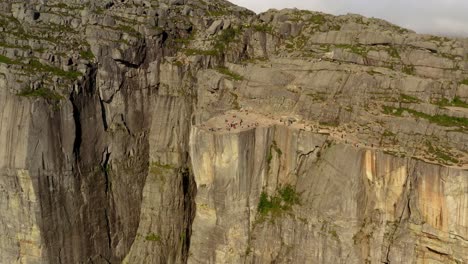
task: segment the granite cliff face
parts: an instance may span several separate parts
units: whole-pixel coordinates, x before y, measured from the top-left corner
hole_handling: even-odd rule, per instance
[[[95,1],[73,0],[65,1],[2,1],[0,12],[0,263],[468,263],[468,40],[419,35],[384,21],[355,15],[335,16],[302,10],[274,10],[258,15],[224,1],[150,0]]]

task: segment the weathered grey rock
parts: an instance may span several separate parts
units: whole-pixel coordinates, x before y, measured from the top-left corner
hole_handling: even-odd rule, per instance
[[[467,260],[468,136],[467,40],[419,35],[381,20],[354,15],[335,16],[296,9],[274,10],[258,15],[223,1],[193,1],[181,8],[185,1],[109,1],[90,3],[78,0],[20,3],[8,0],[0,4],[1,15],[0,54],[0,259],[0,263],[463,263]]]
[[[222,28],[224,23],[223,20],[215,20],[210,26],[207,30],[206,32],[211,35],[215,34]]]

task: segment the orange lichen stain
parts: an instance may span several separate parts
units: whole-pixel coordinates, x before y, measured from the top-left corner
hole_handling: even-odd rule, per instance
[[[386,213],[386,220],[393,221],[396,213],[395,212],[396,205],[401,198],[406,180],[407,176],[407,172],[405,163],[402,163],[399,158],[390,158],[386,156],[380,155],[371,150],[367,150],[364,152],[363,165],[363,171],[370,185],[368,190],[370,195],[375,203],[375,209],[380,209]]]
[[[376,169],[375,162],[375,156],[372,151],[368,150],[366,150],[364,156],[364,165],[366,177],[370,180],[369,181],[373,182],[374,177]]]
[[[446,199],[444,193],[444,183],[441,178],[437,173],[422,176],[418,184],[419,200],[420,211],[426,222],[435,228],[446,232],[448,229],[448,219],[446,203]]]

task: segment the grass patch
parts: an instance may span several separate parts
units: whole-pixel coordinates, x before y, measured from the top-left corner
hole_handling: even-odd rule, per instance
[[[54,75],[63,77],[69,79],[75,79],[82,75],[80,74],[82,73],[75,71],[65,71],[59,68],[47,65],[41,63],[37,60],[34,59],[30,61],[29,66],[30,67],[29,71],[35,71],[48,72]]]
[[[291,185],[287,185],[278,189],[275,194],[271,196],[267,195],[267,193],[263,192],[261,193],[259,202],[257,210],[261,217],[272,216],[278,216],[287,211],[291,210],[293,205],[300,204],[300,196]]]
[[[314,24],[321,25],[323,25],[326,21],[325,17],[323,16],[325,15],[319,14],[315,14],[311,16],[308,20],[310,22]]]
[[[158,162],[152,162],[150,163],[151,171],[152,172],[153,172],[152,170],[156,168],[161,169],[168,170],[175,169],[175,167],[173,165],[169,164],[162,164]]]
[[[256,25],[252,25],[252,27],[255,31],[260,32],[262,32],[272,34],[274,31],[272,26],[268,24],[254,24]]]
[[[80,54],[81,58],[88,60],[93,60],[95,57],[91,50],[83,50],[85,51],[81,51]]]
[[[0,63],[9,64],[19,64],[19,62],[15,60],[13,60],[5,56],[1,55],[0,56]]]
[[[460,84],[468,85],[468,79],[465,79],[461,81]]]
[[[468,108],[468,103],[465,102],[460,99],[460,97],[456,96],[455,96],[451,103],[452,106],[461,107]]]
[[[134,27],[128,25],[124,25],[123,24],[119,25],[116,29],[119,31],[125,32],[131,35],[138,36],[141,34],[136,30],[135,29]]]
[[[468,128],[468,118],[460,117],[456,117],[445,115],[433,115],[435,116],[430,115],[410,109],[406,108],[397,108],[386,106],[383,107],[383,113],[396,116],[402,116],[402,113],[405,111],[415,117],[425,119],[432,123],[442,126],[451,127],[457,127]]]
[[[430,141],[426,141],[426,145],[428,149],[428,152],[433,155],[440,161],[446,164],[451,163],[455,163],[455,164],[459,163],[459,160],[448,154],[446,152],[439,148],[433,146]]]
[[[367,56],[367,52],[368,52],[367,48],[365,46],[357,45],[341,44],[337,44],[336,47],[347,50],[353,53],[363,56]]]
[[[217,67],[216,69],[218,72],[227,76],[231,79],[233,80],[240,81],[244,79],[243,76],[240,75],[236,73],[229,70],[228,68],[224,67]]]
[[[59,101],[64,98],[63,96],[58,93],[47,88],[39,88],[41,89],[34,90],[28,89],[23,91],[16,95],[26,97],[39,97],[43,98],[47,100],[54,101]]]
[[[449,99],[443,98],[435,103],[441,107],[452,106],[459,107],[468,108],[468,103],[465,102],[460,99],[461,98],[457,96],[451,101],[447,100]]]

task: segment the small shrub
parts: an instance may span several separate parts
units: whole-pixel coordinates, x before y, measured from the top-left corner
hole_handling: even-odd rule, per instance
[[[274,195],[269,196],[264,192],[261,193],[257,210],[262,218],[262,219],[267,216],[278,216],[285,212],[291,210],[293,205],[300,204],[300,196],[291,185],[287,185],[278,189]]]
[[[467,102],[461,100],[460,97],[456,96],[455,96],[451,103],[453,105],[451,106],[463,107],[468,108],[468,103],[465,103]]]
[[[81,58],[88,60],[93,60],[95,57],[91,50],[83,50],[85,51],[81,51],[80,54]]]
[[[220,35],[219,34],[214,45],[214,47],[219,53],[223,53],[226,49],[229,44],[234,41],[238,33],[239,33],[238,30],[237,30],[233,28],[230,28],[223,30]]]

